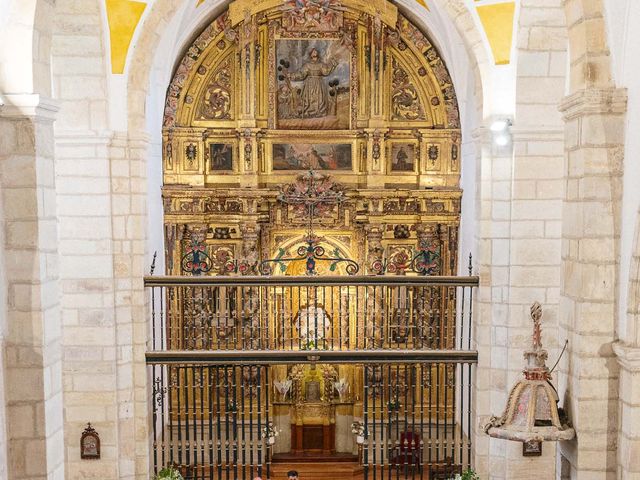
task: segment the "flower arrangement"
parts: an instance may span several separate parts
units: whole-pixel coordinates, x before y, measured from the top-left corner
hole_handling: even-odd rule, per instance
[[[453,478],[453,480],[480,480],[480,478],[473,469],[469,468],[460,475],[461,474],[456,474]]]
[[[159,473],[155,476],[155,480],[184,480],[180,472],[172,467],[167,467],[160,470]]]
[[[343,378],[342,378],[338,381],[334,381],[333,385],[338,394],[341,401],[347,392],[349,388],[349,383]]]
[[[292,380],[288,378],[285,379],[281,381],[275,381],[273,382],[276,389],[281,395],[283,400],[283,402],[287,395],[287,394],[291,388],[292,384]]]
[[[363,422],[359,421],[354,421],[351,426],[352,433],[357,436],[356,437],[356,443],[359,445],[363,444],[365,440],[365,426]]]
[[[388,407],[390,411],[397,411],[400,409],[401,405],[400,400],[399,402],[398,398],[391,398],[388,403]]]
[[[351,425],[352,434],[360,436],[364,436],[364,423],[360,421],[354,421]]]
[[[273,422],[269,421],[262,429],[262,433],[261,435],[263,439],[266,439],[269,444],[275,444],[275,439],[280,433],[278,429],[274,426]]]

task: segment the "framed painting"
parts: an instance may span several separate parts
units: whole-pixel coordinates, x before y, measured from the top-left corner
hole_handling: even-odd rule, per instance
[[[233,157],[234,145],[230,143],[211,143],[209,146],[209,169],[211,172],[226,171],[233,171]]]
[[[350,82],[350,67],[351,51],[337,39],[275,39],[276,77],[276,106],[275,110],[277,129],[337,130],[350,128],[351,93]]]
[[[272,152],[273,170],[283,171],[290,170],[352,170],[352,144],[330,144],[298,143],[294,144],[286,143],[274,143],[272,146]]]
[[[390,172],[395,173],[416,173],[418,161],[416,144],[408,142],[393,142],[389,149],[389,157],[388,167]]]

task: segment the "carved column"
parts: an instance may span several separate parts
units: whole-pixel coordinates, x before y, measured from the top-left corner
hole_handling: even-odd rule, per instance
[[[383,259],[384,249],[382,245],[382,241],[384,226],[380,224],[367,224],[365,227],[367,246],[366,266],[368,270],[368,273],[382,273],[379,269],[381,268]]]
[[[260,341],[261,337],[271,339],[271,341],[275,341],[276,336],[266,334],[269,327],[268,318],[266,314],[262,319],[258,313],[260,305],[258,290],[256,287],[239,287],[243,290],[240,297],[242,302],[242,334],[245,341],[245,347],[248,346],[253,349],[260,348]],[[242,235],[241,256],[238,263],[241,274],[255,274],[259,258],[259,247],[258,242],[260,227],[254,222],[244,222],[240,224],[240,231]],[[269,348],[277,348],[277,345],[270,345]],[[268,312],[268,308],[263,308],[263,312]]]
[[[240,260],[247,263],[252,269],[256,267],[259,260],[260,251],[260,247],[258,242],[260,230],[260,226],[255,222],[244,222],[240,224],[240,231],[242,235],[241,257]]]
[[[382,345],[383,297],[381,289],[386,287],[379,286],[377,287],[366,287],[368,292],[366,309],[369,313],[368,318],[364,319],[367,325],[363,325],[358,329],[359,335],[364,338],[356,340],[358,347],[365,346],[365,336],[366,338],[366,347],[379,347]],[[384,229],[384,226],[379,224],[368,224],[365,228],[367,243],[367,267],[370,273],[377,272],[375,273],[384,274],[383,267],[383,259],[384,249],[381,243]]]

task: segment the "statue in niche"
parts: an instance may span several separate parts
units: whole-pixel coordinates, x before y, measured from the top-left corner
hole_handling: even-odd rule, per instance
[[[306,306],[300,308],[295,320],[295,325],[299,332],[301,347],[305,349],[315,349],[322,348],[327,337],[329,336],[331,328],[331,321],[329,316],[322,304],[317,302],[315,289],[310,289],[308,296],[308,302]]]

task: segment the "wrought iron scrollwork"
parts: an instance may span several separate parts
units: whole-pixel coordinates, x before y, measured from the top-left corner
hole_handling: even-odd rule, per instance
[[[315,236],[305,238],[306,245],[301,245],[297,250],[297,256],[291,257],[278,256],[272,259],[262,261],[259,266],[259,272],[264,275],[272,275],[275,265],[280,265],[283,270],[286,264],[295,261],[306,261],[306,275],[317,275],[316,266],[317,262],[330,262],[329,269],[332,273],[336,270],[338,265],[342,263],[346,264],[345,269],[348,275],[353,275],[357,274],[360,268],[358,264],[351,259],[341,257],[337,249],[332,252],[332,256],[327,255],[324,247],[318,244],[319,238]],[[284,250],[281,249],[279,254],[284,255]]]
[[[311,169],[307,174],[298,176],[294,183],[283,186],[278,197],[279,201],[293,206],[308,218],[308,229],[307,234],[303,239],[306,245],[301,245],[297,250],[297,257],[285,257],[285,250],[281,249],[275,258],[264,260],[259,264],[258,271],[264,275],[271,275],[278,264],[283,271],[287,263],[298,261],[306,261],[306,275],[317,275],[316,262],[329,262],[329,271],[334,272],[339,264],[344,263],[347,274],[354,275],[358,273],[360,267],[354,260],[340,256],[340,252],[336,248],[329,256],[319,243],[322,239],[313,233],[313,222],[316,214],[326,214],[331,206],[340,204],[346,201],[346,196],[341,186],[331,180],[330,176],[317,174]]]
[[[181,260],[181,268],[184,273],[190,273],[196,276],[208,272],[212,269],[213,262],[206,250],[206,246],[204,242],[201,242],[196,239],[192,239],[191,243],[186,247],[186,251]]]

